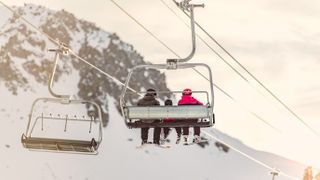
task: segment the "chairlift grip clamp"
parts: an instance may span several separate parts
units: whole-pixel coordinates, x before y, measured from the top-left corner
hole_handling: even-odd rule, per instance
[[[204,8],[205,7],[204,3],[200,4],[189,4],[191,0],[185,0],[181,2],[176,2],[176,5],[182,9],[183,10],[191,11],[190,10],[191,8],[200,7]]]
[[[167,59],[167,69],[177,69],[178,67],[178,59]]]
[[[57,49],[49,49],[48,51],[53,52],[60,53],[58,54],[68,55],[68,54],[70,50],[70,49],[67,44],[64,43],[58,40],[57,41],[57,42],[59,46],[59,48]]]
[[[71,100],[69,95],[61,95],[61,103],[66,104],[70,104]]]

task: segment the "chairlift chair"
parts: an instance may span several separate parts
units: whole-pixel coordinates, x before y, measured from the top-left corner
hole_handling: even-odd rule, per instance
[[[93,102],[81,100],[67,100],[55,98],[37,98],[33,103],[30,114],[26,132],[22,135],[21,140],[24,147],[31,150],[53,151],[60,152],[68,152],[92,154],[97,154],[97,150],[102,140],[102,131],[101,112],[98,105]],[[53,116],[46,113],[35,113],[38,106],[37,105],[43,106],[44,103],[47,106],[60,106],[64,109],[67,109],[68,106],[77,105],[89,106],[94,107],[95,111],[92,112],[89,117],[82,118],[65,115]],[[80,132],[87,137],[80,139],[70,138],[70,136],[66,137],[68,133],[69,126],[81,127],[85,126],[85,129],[81,128],[84,132]],[[59,133],[59,138],[53,137],[45,133],[48,132],[47,128],[50,128],[57,132],[54,136],[58,136]],[[50,123],[56,124],[56,126],[43,127]],[[79,123],[82,123],[82,126],[78,125]],[[59,122],[62,126],[58,126]],[[99,132],[93,132],[93,130],[97,131]],[[43,133],[36,133],[40,131]]]
[[[214,122],[213,103],[214,97],[212,76],[210,67],[208,65],[201,63],[188,63],[174,64],[173,67],[171,62],[167,64],[163,64],[143,65],[135,66],[129,73],[126,80],[124,87],[122,91],[120,101],[121,111],[123,116],[125,120],[125,124],[130,128],[157,127],[195,127],[193,126],[202,127],[209,127],[213,126]],[[160,69],[164,70],[177,69],[188,69],[193,68],[199,66],[204,67],[208,70],[209,74],[210,93],[211,97],[210,99],[207,91],[203,91],[207,96],[208,101],[206,105],[178,106],[142,106],[130,105],[125,101],[125,97],[127,93],[129,83],[131,78],[134,71],[140,71],[143,69]],[[172,122],[162,121],[167,118],[175,120]],[[141,94],[141,91],[136,93]],[[168,93],[174,93],[172,91]],[[196,119],[199,121],[194,121]]]
[[[177,6],[183,10],[190,12],[191,27],[192,45],[192,49],[190,54],[186,58],[174,59],[167,59],[167,64],[140,65],[133,67],[129,73],[122,91],[120,99],[120,103],[122,114],[125,120],[125,124],[130,128],[155,127],[195,127],[193,126],[202,127],[209,127],[214,125],[215,121],[213,110],[214,96],[212,75],[210,67],[206,64],[202,63],[187,63],[194,55],[196,47],[196,43],[194,15],[193,10],[197,7],[204,7],[204,4],[190,4],[190,0],[185,0],[180,3],[177,3]],[[180,69],[187,69],[194,68],[197,67],[203,67],[207,69],[209,73],[209,78],[210,92],[211,99],[207,95],[208,103],[203,106],[154,106],[144,107],[133,105],[126,104],[125,97],[129,88],[128,86],[133,72],[136,71],[141,71],[144,69],[173,70]],[[162,120],[169,118],[176,121],[170,122],[166,122]],[[154,121],[156,119],[159,121]],[[193,121],[196,119],[198,121]]]
[[[99,107],[96,103],[88,101],[80,100],[70,100],[66,101],[62,99],[54,98],[37,98],[33,103],[26,132],[22,134],[21,141],[24,147],[32,150],[36,150],[70,152],[79,152],[92,154],[96,154],[100,143],[102,139],[101,118],[101,113]],[[81,118],[69,116],[59,116],[53,117],[46,113],[36,114],[35,112],[37,104],[45,103],[48,106],[55,104],[61,106],[64,110],[68,106],[77,104],[87,106],[92,106],[96,109],[95,113],[90,114],[89,118]],[[69,128],[69,124],[74,123],[85,123],[87,127],[87,132],[81,132],[81,134],[88,134],[88,138],[84,140],[62,138],[48,137],[49,136],[40,137],[34,134],[36,127],[40,128],[44,133],[48,130],[43,126],[50,121],[57,124],[59,122],[63,124],[63,127],[57,130],[56,127],[48,127],[53,128],[63,137],[63,133],[67,132]],[[98,126],[98,128],[93,128],[93,125]],[[91,132],[94,130],[98,130],[98,132]]]
[[[55,62],[48,88],[50,93],[56,98],[39,98],[34,101],[32,105],[26,132],[22,134],[21,141],[24,147],[30,150],[34,150],[56,152],[78,153],[83,154],[98,154],[98,148],[102,140],[102,118],[100,106],[95,102],[83,100],[72,100],[69,95],[60,95],[53,92],[52,87],[55,71],[56,71],[57,63],[60,54],[65,54],[68,49],[62,44],[59,49],[50,51],[56,51]],[[37,106],[45,106],[40,103],[44,103],[47,107],[54,106],[59,107],[65,110],[67,107],[76,106],[86,106],[81,110],[87,112],[87,107],[91,107],[93,110],[88,118],[83,115],[83,118],[70,115],[71,116],[65,115],[52,116],[52,114],[44,113],[35,113]],[[87,127],[85,131],[80,134],[85,135],[85,138],[81,139],[65,137],[71,125],[77,124],[81,124],[85,123]],[[60,136],[57,138],[55,134],[53,137],[46,135],[45,136],[47,129],[43,127],[50,122],[55,124],[63,122],[63,127],[59,129],[54,129],[56,127],[47,127],[58,131]],[[39,126],[43,134],[36,134],[35,132]],[[93,132],[94,129],[97,132]]]

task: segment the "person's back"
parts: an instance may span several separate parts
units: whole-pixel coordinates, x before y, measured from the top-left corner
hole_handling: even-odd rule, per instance
[[[203,103],[202,103],[190,95],[182,95],[181,99],[178,101],[178,105],[203,105]]]
[[[138,101],[137,105],[140,106],[158,106],[160,105],[159,101],[155,99],[156,95],[157,95],[155,90],[153,89],[148,89],[147,92],[143,98]],[[149,128],[147,127],[145,128],[141,128],[141,134],[142,144],[147,143],[148,139],[148,132]],[[161,129],[159,128],[154,128],[154,130],[153,143],[158,144],[160,144],[160,135]]]
[[[178,101],[178,105],[202,105],[204,104],[193,97],[192,96],[192,90],[187,88],[183,90],[181,99]],[[200,127],[194,127],[194,137],[193,142],[199,142],[200,140]],[[189,131],[189,127],[183,127],[183,134],[185,143],[187,143],[188,139]],[[197,122],[197,119],[191,119],[193,120],[188,120],[191,121]]]
[[[155,99],[155,95],[152,93],[147,93],[143,98],[138,101],[137,105],[140,106],[158,106],[160,105],[159,101]]]

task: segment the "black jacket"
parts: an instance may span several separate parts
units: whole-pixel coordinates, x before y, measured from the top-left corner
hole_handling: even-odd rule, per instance
[[[140,106],[159,106],[160,104],[158,100],[156,100],[154,96],[150,94],[146,94],[143,98],[138,101],[137,105]],[[148,120],[141,120],[142,122],[151,123],[155,121],[157,121],[157,119],[152,120],[150,119]]]
[[[154,96],[150,94],[146,94],[143,98],[138,101],[137,105],[140,106],[159,106],[160,104],[158,100],[156,100]]]

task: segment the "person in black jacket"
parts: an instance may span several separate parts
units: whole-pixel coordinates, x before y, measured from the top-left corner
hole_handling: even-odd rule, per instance
[[[155,99],[155,98],[157,94],[155,90],[153,89],[148,89],[147,92],[143,98],[138,101],[137,105],[140,106],[158,106],[160,105],[159,101]],[[157,127],[155,129],[154,127],[153,143],[159,145],[160,145],[160,136],[161,128]],[[149,128],[147,127],[145,128],[141,128],[141,133],[142,145],[148,142],[148,134]],[[155,121],[158,121],[156,118]]]

